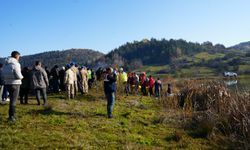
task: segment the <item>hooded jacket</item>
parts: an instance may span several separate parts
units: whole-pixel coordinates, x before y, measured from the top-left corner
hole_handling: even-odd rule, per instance
[[[46,71],[40,66],[35,66],[32,71],[31,82],[32,80],[31,85],[32,83],[32,88],[35,89],[45,88],[49,86],[49,83]]]
[[[13,58],[14,57],[10,57],[6,59],[6,63],[4,67],[3,66],[2,74],[4,81],[5,85],[21,85],[22,83],[22,81],[21,81],[23,77],[21,73],[21,66],[17,59]]]

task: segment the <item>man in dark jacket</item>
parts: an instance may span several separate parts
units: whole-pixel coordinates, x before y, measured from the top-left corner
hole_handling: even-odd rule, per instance
[[[41,93],[43,98],[44,104],[45,106],[47,103],[47,95],[46,90],[49,85],[49,83],[46,71],[41,67],[41,63],[40,61],[36,61],[35,66],[32,71],[31,79],[32,87],[35,90],[36,98],[39,106],[40,104],[40,93]]]
[[[9,116],[8,120],[13,123],[16,119],[15,115],[15,111],[16,101],[19,95],[20,87],[22,81],[21,81],[23,77],[21,73],[21,66],[19,62],[20,57],[20,53],[18,51],[14,51],[11,53],[11,57],[7,58],[6,63],[2,71],[5,85],[10,97],[9,112]]]
[[[28,67],[24,67],[22,70],[22,74],[24,78],[22,79],[22,83],[20,87],[20,103],[23,104],[28,104],[28,98],[30,83],[30,69],[29,71]]]
[[[58,93],[59,91],[59,68],[56,64],[51,70],[50,74],[52,77],[51,81],[53,90],[54,93]]]
[[[106,73],[104,81],[104,89],[105,95],[107,99],[107,108],[108,118],[112,118],[113,117],[112,113],[115,100],[116,86],[116,73],[112,71],[114,70],[111,68],[107,68],[106,71]]]

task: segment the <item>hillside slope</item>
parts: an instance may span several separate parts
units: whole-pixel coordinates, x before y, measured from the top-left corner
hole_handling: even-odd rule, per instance
[[[230,47],[232,49],[243,51],[250,51],[250,41],[246,42],[243,42],[234,46]]]
[[[52,68],[54,65],[63,66],[68,63],[72,62],[72,61],[76,62],[80,65],[90,65],[95,61],[101,57],[105,55],[104,54],[97,51],[86,49],[68,49],[70,50],[65,50],[61,51],[57,50],[58,51],[52,51],[35,54],[34,55],[22,56],[20,62],[23,67],[27,66],[31,66],[33,65],[35,61],[39,60],[40,61],[46,66],[48,66],[48,68]],[[4,59],[2,58],[1,62],[3,62]]]
[[[165,39],[159,40],[154,39],[148,40],[147,39],[140,41],[135,41],[131,43],[127,43],[115,49],[109,53],[101,60],[106,63],[115,66],[123,66],[128,70],[145,71],[156,70],[154,69],[148,69],[148,67],[155,66],[165,66],[163,67],[158,67],[156,73],[179,74],[186,74],[187,76],[214,75],[222,74],[222,72],[227,71],[235,71],[241,74],[248,74],[249,72],[246,66],[250,65],[250,59],[249,54],[244,51],[242,51],[230,48],[226,48],[224,45],[218,44],[214,44],[210,42],[198,43],[188,42],[182,39],[176,40],[171,39],[166,41]]]

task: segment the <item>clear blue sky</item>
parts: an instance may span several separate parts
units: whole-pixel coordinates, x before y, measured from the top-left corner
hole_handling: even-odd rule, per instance
[[[34,54],[40,52],[73,48],[85,48],[97,50],[106,53],[115,48],[127,42],[131,42],[135,40],[141,40],[145,38],[168,39],[183,39],[188,41],[197,42],[212,41],[214,44],[219,43],[229,46],[250,40],[250,1],[248,0],[0,0],[0,57],[5,57],[9,55],[12,50],[19,50],[23,55]]]

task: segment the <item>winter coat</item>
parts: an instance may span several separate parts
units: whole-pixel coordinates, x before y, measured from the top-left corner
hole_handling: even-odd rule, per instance
[[[81,72],[82,79],[83,81],[87,81],[88,75],[88,73],[86,69],[81,69],[80,74]]]
[[[154,82],[155,82],[153,78],[151,76],[149,79],[149,85],[151,88],[154,87]]]
[[[73,66],[70,68],[74,73],[75,77],[74,78],[75,84],[77,81],[77,76],[79,73],[78,67],[77,69],[75,66]]]
[[[128,78],[127,73],[125,72],[121,72],[119,75],[119,79],[122,83],[127,82]]]
[[[116,80],[117,78],[115,73],[111,74],[113,75],[106,75],[106,79],[104,81],[104,91],[105,93],[109,93],[116,92]]]
[[[160,80],[156,80],[155,83],[155,89],[158,90],[162,90],[162,84]]]
[[[17,59],[13,58],[14,57],[11,57],[7,58],[5,66],[3,67],[2,74],[4,81],[6,85],[21,85],[22,81],[21,81],[23,77],[21,73],[21,66]]]
[[[34,67],[31,73],[31,85],[32,83],[31,87],[34,89],[39,89],[48,87],[49,85],[48,77],[46,72],[41,66],[37,66],[35,67]]]
[[[74,72],[71,67],[70,69],[66,70],[64,81],[65,84],[74,84],[75,79],[76,77]]]
[[[22,83],[20,88],[25,89],[29,89],[31,83],[30,82],[30,71],[28,70],[22,70],[22,74],[24,78],[22,79]]]

